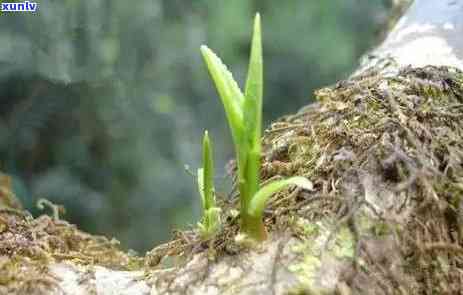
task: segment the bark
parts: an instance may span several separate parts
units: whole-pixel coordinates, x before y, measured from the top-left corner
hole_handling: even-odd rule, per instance
[[[353,153],[347,149],[337,150],[332,161],[340,161],[339,171],[347,171],[342,178],[343,187],[338,193],[351,200],[361,194],[368,208],[364,208],[358,203],[336,205],[337,210],[328,209],[325,217],[312,217],[324,214],[321,206],[315,211],[300,204],[314,199],[305,192],[297,190],[272,200],[269,205],[277,217],[281,214],[285,219],[273,228],[267,241],[259,245],[249,245],[230,234],[226,237],[231,241],[212,241],[209,248],[199,243],[194,249],[189,249],[188,236],[176,240],[180,246],[164,245],[152,251],[145,259],[148,267],[135,271],[120,271],[97,265],[82,265],[72,260],[56,262],[47,266],[50,275],[53,279],[53,288],[33,288],[31,293],[44,294],[289,294],[360,294],[363,287],[365,294],[408,294],[417,288],[422,291],[424,286],[432,289],[431,275],[421,281],[410,275],[403,267],[401,251],[397,250],[397,233],[368,239],[361,238],[365,234],[358,224],[362,222],[375,223],[374,230],[380,230],[376,216],[397,209],[394,218],[402,218],[403,223],[409,222],[410,214],[406,209],[396,207],[406,201],[404,195],[393,189],[385,183],[383,175],[375,174],[377,167],[363,167],[354,171],[349,169]],[[375,77],[396,75],[403,67],[448,66],[463,69],[463,0],[416,0],[407,11],[381,45],[368,54],[353,76],[358,78],[371,72],[372,68],[379,73]],[[294,136],[288,132],[276,139],[271,135],[283,128],[273,124],[265,140],[270,141],[264,175],[291,175],[304,170],[293,163],[282,165],[278,153],[285,149],[284,136]],[[304,116],[320,116],[327,107],[343,111],[349,103],[332,99],[336,87],[317,94],[322,102],[306,108]],[[181,261],[168,269],[163,263],[164,255],[174,256],[186,253]],[[320,182],[318,198],[338,184]],[[327,153],[319,152],[319,156],[313,166],[317,169],[324,165],[329,166],[324,157]],[[292,206],[297,206],[298,213],[305,210],[307,218],[284,213]],[[450,247],[438,240],[434,244],[424,244],[422,252],[429,248]],[[369,260],[376,261],[375,270],[359,273],[358,268],[370,266]],[[330,240],[339,241],[331,251],[325,251]],[[221,242],[225,244],[219,254],[214,252],[214,247]],[[418,195],[421,184],[417,184],[410,193]],[[297,115],[287,117],[286,122],[297,122]],[[367,221],[353,220],[352,215],[361,216]],[[395,157],[409,157],[396,151]],[[289,201],[287,208],[277,205]],[[462,249],[455,243],[454,253]],[[457,289],[450,286],[448,294]],[[296,196],[300,202],[290,200]],[[379,272],[383,277],[373,276]],[[291,148],[301,148],[303,144]],[[338,88],[344,87],[342,81]],[[337,140],[336,133],[332,139]]]
[[[435,1],[429,0],[416,0],[388,35],[384,42],[375,49],[372,53],[365,56],[365,60],[360,70],[372,65],[376,60],[388,57],[393,57],[397,62],[399,66],[409,66],[422,67],[427,65],[444,66],[451,66],[463,68],[463,41],[460,37],[463,32],[463,2],[452,0]]]

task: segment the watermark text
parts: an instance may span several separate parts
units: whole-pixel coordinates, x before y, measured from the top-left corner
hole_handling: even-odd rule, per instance
[[[4,12],[36,12],[38,8],[38,3],[34,2],[26,1],[22,2],[12,3],[0,3],[1,5],[1,11]]]

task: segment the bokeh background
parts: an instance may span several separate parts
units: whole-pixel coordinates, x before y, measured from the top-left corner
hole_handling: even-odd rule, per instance
[[[221,105],[200,56],[199,47],[205,43],[219,54],[234,73],[238,81],[242,82],[246,73],[252,20],[255,12],[260,11],[263,17],[265,80],[264,116],[266,124],[311,102],[313,90],[347,76],[357,65],[360,57],[379,40],[390,10],[389,0],[313,0],[275,1],[253,0],[94,0],[88,1],[66,0],[38,1],[39,9],[36,13],[4,13],[0,15],[0,170],[14,176],[14,191],[33,214],[39,214],[35,206],[37,199],[44,197],[67,208],[64,218],[90,232],[117,237],[124,247],[142,252],[168,239],[175,228],[184,228],[196,224],[200,214],[200,205],[195,180],[184,171],[184,165],[189,165],[193,171],[200,165],[202,130],[208,129],[215,144],[217,189],[226,192],[230,186],[225,174],[225,163],[233,157],[231,139]]]

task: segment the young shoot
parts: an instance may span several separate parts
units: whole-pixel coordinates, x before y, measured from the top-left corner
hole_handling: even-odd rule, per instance
[[[204,239],[208,239],[216,233],[220,226],[220,208],[216,206],[215,192],[213,183],[214,169],[212,145],[206,130],[203,139],[203,167],[198,169],[197,174],[198,189],[201,197],[203,214],[202,221],[198,223],[200,234]]]
[[[231,74],[217,55],[205,45],[201,46],[201,52],[223,104],[234,143],[238,168],[240,199],[241,232],[254,240],[266,240],[267,234],[263,222],[263,213],[267,201],[273,194],[290,185],[297,185],[309,190],[312,190],[312,183],[304,177],[294,177],[269,183],[261,188],[260,183],[261,132],[262,118],[263,80],[263,66],[261,32],[260,15],[256,14],[254,24],[250,59],[244,95]]]

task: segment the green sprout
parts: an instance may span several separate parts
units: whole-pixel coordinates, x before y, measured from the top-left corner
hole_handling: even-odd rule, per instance
[[[201,46],[201,52],[223,104],[233,139],[237,158],[240,200],[241,232],[255,240],[266,240],[267,234],[263,222],[263,213],[267,201],[273,194],[289,185],[297,185],[309,190],[313,187],[311,182],[305,178],[299,176],[272,182],[260,188],[261,129],[262,119],[263,75],[263,66],[260,15],[255,15],[250,61],[244,95],[231,74],[217,55],[205,45]]]
[[[215,192],[213,183],[214,169],[212,145],[206,130],[203,139],[203,167],[198,169],[197,177],[198,187],[201,196],[203,213],[202,221],[197,224],[201,235],[205,240],[211,237],[216,233],[220,226],[220,208],[216,206]]]

